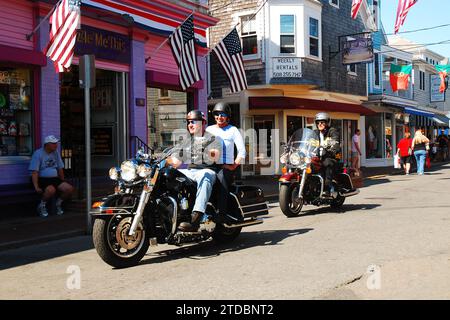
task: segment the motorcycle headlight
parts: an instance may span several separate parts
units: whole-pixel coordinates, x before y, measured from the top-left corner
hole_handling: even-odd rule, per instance
[[[137,166],[135,162],[128,160],[129,161],[124,161],[121,165],[121,175],[122,179],[128,182],[132,181],[133,180],[137,177],[137,172],[136,174],[137,168]]]
[[[144,178],[150,175],[151,173],[151,169],[150,165],[146,164],[142,164],[137,167],[137,175],[138,175],[143,178]]]
[[[300,165],[300,164],[302,160],[302,158],[299,153],[295,152],[291,154],[289,158],[289,162],[293,165],[296,166]]]
[[[109,175],[110,179],[115,180],[117,180],[119,175],[119,171],[118,168],[114,167],[112,167],[109,171]]]

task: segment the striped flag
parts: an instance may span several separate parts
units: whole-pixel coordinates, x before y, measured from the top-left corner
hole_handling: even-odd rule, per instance
[[[361,5],[364,0],[352,0],[351,15],[352,19],[356,19],[359,9]]]
[[[217,44],[213,50],[218,58],[226,74],[229,79],[231,86],[231,92],[235,93],[244,90],[248,88],[243,62],[242,49],[239,36],[235,27],[221,42]]]
[[[395,21],[394,31],[395,35],[399,30],[400,28],[404,23],[407,14],[410,9],[418,0],[399,0],[397,11],[396,22]]]
[[[193,84],[201,79],[198,67],[195,46],[194,30],[193,15],[191,14],[174,32],[169,38],[171,47],[179,68],[179,79],[181,85],[184,91]]]
[[[50,19],[51,28],[50,33],[50,40],[44,51],[47,57],[54,61],[56,72],[62,72],[68,68],[71,64],[74,53],[74,49],[76,38],[76,29],[79,29],[80,23],[80,0],[63,0],[59,2]]]

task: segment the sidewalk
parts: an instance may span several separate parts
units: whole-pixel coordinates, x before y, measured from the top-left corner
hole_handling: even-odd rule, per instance
[[[38,217],[35,213],[35,208],[30,208],[22,206],[3,208],[0,217],[0,251],[6,250],[49,241],[87,234],[87,218],[85,203],[82,199],[70,203],[66,209],[64,215],[58,216],[51,214],[46,218]],[[277,201],[278,197],[278,176],[251,176],[240,179],[244,184],[258,186],[262,188],[265,196],[268,201]],[[373,168],[362,168],[363,187],[370,186],[371,179],[394,174],[401,174],[401,170],[390,167],[375,167]],[[432,163],[432,168],[428,170],[436,170],[445,163]],[[5,210],[11,210],[11,212],[5,212]]]

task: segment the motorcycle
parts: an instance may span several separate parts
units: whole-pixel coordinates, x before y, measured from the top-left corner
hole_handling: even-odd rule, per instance
[[[155,246],[163,243],[179,246],[187,243],[200,242],[212,238],[218,243],[228,243],[238,237],[243,227],[259,224],[263,222],[260,216],[268,214],[268,208],[262,189],[254,186],[232,185],[230,189],[228,211],[227,215],[219,214],[216,209],[217,205],[217,192],[214,191],[208,202],[206,211],[197,232],[183,232],[178,230],[179,224],[184,221],[189,222],[196,195],[197,184],[175,168],[165,165],[166,159],[174,152],[174,148],[165,150],[159,157],[146,154],[140,149],[135,158],[123,162],[119,168],[111,168],[108,175],[115,183],[115,192],[100,201],[93,204],[90,214],[93,220],[93,242],[99,256],[108,264],[117,268],[136,266],[146,253],[150,245]]]
[[[332,182],[335,191],[329,195],[324,192],[324,179],[321,174],[322,165],[320,152],[323,152],[323,148],[319,146],[319,138],[316,132],[308,128],[304,128],[297,131],[285,147],[285,151],[280,158],[280,162],[285,166],[283,175],[279,179],[279,199],[280,207],[284,215],[288,217],[294,217],[299,215],[304,205],[312,204],[316,206],[329,205],[334,209],[341,208],[345,201],[345,198],[359,193],[358,189],[354,188],[350,176],[344,172],[342,164],[339,164]]]

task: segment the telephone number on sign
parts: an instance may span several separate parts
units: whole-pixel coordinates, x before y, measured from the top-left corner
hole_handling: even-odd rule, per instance
[[[274,72],[273,75],[274,78],[282,77],[284,78],[288,77],[289,78],[298,78],[302,77],[302,74],[299,72]]]

